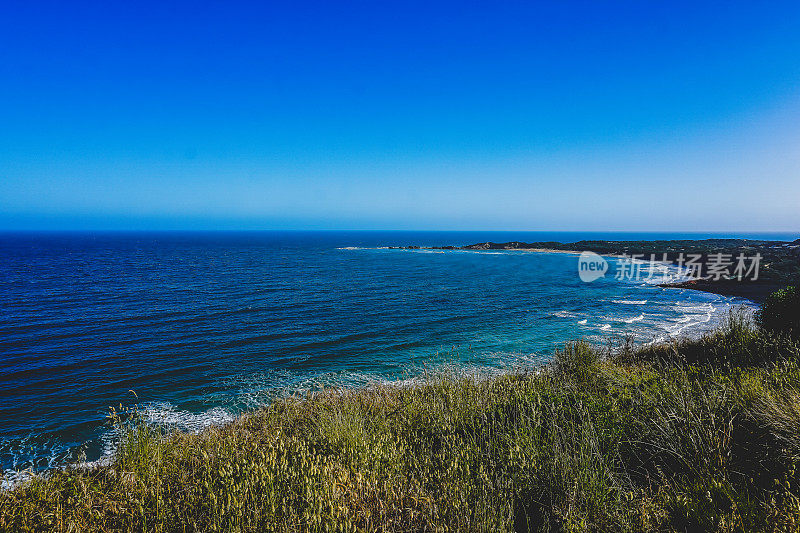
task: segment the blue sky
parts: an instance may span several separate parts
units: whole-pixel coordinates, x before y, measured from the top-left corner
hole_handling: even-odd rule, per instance
[[[256,229],[260,228],[704,231],[800,231],[800,4],[796,3],[596,2],[318,3],[138,3],[20,2],[5,5],[0,20],[0,229]]]

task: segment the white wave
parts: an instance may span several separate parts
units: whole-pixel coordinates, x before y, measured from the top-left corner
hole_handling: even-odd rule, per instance
[[[677,312],[687,312],[691,313],[706,312],[708,309],[713,307],[710,302],[703,302],[705,303],[691,304],[681,303],[677,303],[673,305],[672,309]]]
[[[145,405],[141,412],[145,423],[196,433],[208,427],[229,423],[235,419],[235,415],[220,407],[215,407],[200,413],[194,413],[179,409],[169,402],[158,402]]]
[[[32,478],[37,470],[47,470],[58,467],[64,463],[78,458],[69,447],[56,437],[42,437],[33,433],[18,439],[0,438],[0,456],[11,458],[11,467],[0,472],[0,489],[10,489]]]
[[[678,266],[670,262],[666,262],[657,258],[643,258],[633,259],[632,262],[636,264],[641,276],[642,285],[648,286],[665,283],[675,283],[685,281],[689,279],[681,270]]]
[[[0,490],[11,490],[23,484],[35,476],[34,472],[31,470],[23,470],[17,471],[10,469],[2,473],[0,477]]]
[[[683,315],[674,319],[673,326],[666,322],[662,327],[672,336],[679,335],[690,328],[695,329],[710,322],[715,313],[716,309],[711,303],[708,302],[696,305],[680,304],[672,306],[672,310]]]
[[[641,314],[637,316],[632,318],[626,319],[621,319],[619,320],[628,324],[640,321],[644,319],[644,314]]]
[[[647,304],[648,300],[612,300],[612,303],[618,304],[629,305],[643,305]]]
[[[577,314],[573,312],[565,310],[561,310],[551,313],[551,316],[555,316],[561,318],[572,318],[577,316]]]
[[[611,325],[609,324],[605,324],[600,327],[601,330],[606,331],[611,329]]]
[[[587,323],[587,319],[583,319],[583,320],[578,321],[578,324],[582,325],[586,325]]]

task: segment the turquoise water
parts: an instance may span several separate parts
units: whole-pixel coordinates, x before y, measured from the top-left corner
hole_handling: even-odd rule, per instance
[[[556,347],[571,339],[585,338],[602,344],[631,333],[640,343],[708,330],[741,300],[693,291],[659,288],[652,283],[617,280],[610,276],[585,284],[577,276],[577,256],[559,253],[392,250],[387,245],[460,245],[491,240],[558,240],[568,242],[583,238],[648,238],[644,235],[355,232],[255,232],[251,233],[17,234],[0,235],[0,465],[6,472],[27,468],[39,470],[77,460],[94,460],[113,452],[114,435],[103,421],[110,405],[135,403],[133,391],[150,421],[192,431],[229,420],[237,413],[264,404],[277,394],[311,390],[327,385],[357,386],[383,380],[409,380],[428,369],[447,364],[469,372],[488,373],[547,362]]]

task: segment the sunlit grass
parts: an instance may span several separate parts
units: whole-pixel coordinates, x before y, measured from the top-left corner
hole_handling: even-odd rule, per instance
[[[229,424],[194,435],[166,433],[142,424],[135,415],[115,417],[123,435],[114,464],[89,471],[74,469],[55,472],[0,495],[0,528],[11,531],[49,530],[62,531],[465,531],[588,530],[609,531],[716,530],[721,531],[796,530],[800,519],[797,465],[800,454],[800,347],[791,339],[757,330],[745,319],[734,317],[723,329],[701,339],[639,349],[629,346],[611,359],[581,341],[566,345],[547,368],[486,379],[444,374],[412,387],[381,386],[351,391],[329,390],[302,399],[285,398]]]

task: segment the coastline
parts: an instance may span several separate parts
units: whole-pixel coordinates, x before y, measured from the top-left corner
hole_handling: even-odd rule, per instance
[[[791,456],[784,457],[783,424],[795,422],[793,404],[763,404],[796,390],[798,383],[797,345],[782,337],[777,340],[736,319],[700,339],[640,347],[625,346],[615,355],[580,342],[570,343],[538,372],[519,371],[480,380],[454,375],[433,375],[430,381],[409,387],[380,386],[350,390],[327,389],[304,398],[289,397],[196,434],[157,431],[120,420],[126,435],[114,460],[90,468],[58,470],[13,490],[0,490],[0,530],[50,531],[53,525],[76,531],[145,530],[155,526],[169,532],[190,521],[196,530],[238,530],[315,531],[348,524],[347,530],[433,530],[448,526],[460,530],[527,530],[527,524],[553,524],[560,529],[580,529],[590,520],[602,530],[635,531],[683,530],[690,510],[692,523],[704,524],[711,513],[747,524],[765,523],[794,509],[798,483]],[[673,493],[691,505],[675,508]],[[771,362],[783,359],[787,362],[773,369]],[[749,460],[767,454],[771,461]],[[688,461],[674,461],[677,452]],[[775,499],[776,489],[787,497]]]
[[[675,337],[709,328],[727,314],[732,299],[681,291],[668,291],[655,285],[657,279],[648,281],[648,291],[640,291],[639,283],[623,283],[618,290],[613,279],[606,283],[595,283],[588,287],[578,281],[574,267],[577,262],[578,248],[539,246],[535,247],[514,247],[515,251],[498,255],[471,255],[466,253],[430,254],[424,249],[419,253],[356,253],[334,252],[329,259],[359,268],[362,272],[371,272],[374,265],[390,265],[393,272],[408,264],[419,265],[424,268],[410,270],[412,274],[417,273],[418,284],[413,277],[397,275],[389,284],[401,295],[415,287],[415,300],[426,300],[425,305],[419,305],[420,315],[413,318],[422,336],[433,329],[426,325],[431,312],[440,312],[447,320],[442,330],[455,340],[446,344],[432,334],[427,347],[421,348],[422,344],[410,344],[411,362],[451,357],[437,354],[440,348],[458,345],[465,352],[464,358],[472,360],[472,342],[481,343],[486,332],[485,345],[477,349],[476,365],[495,366],[506,366],[519,359],[549,359],[555,346],[579,337],[601,344],[608,336],[621,337],[628,331],[647,332],[639,337],[646,342],[667,335]],[[98,423],[90,419],[89,429],[76,435],[66,432],[53,438],[57,445],[46,447],[33,440],[26,441],[15,435],[1,451],[12,450],[6,463],[8,469],[31,468],[40,471],[51,466],[62,465],[80,455],[73,450],[85,449],[89,460],[96,459],[105,448],[105,428],[98,427]],[[238,407],[229,409],[231,413],[237,412],[240,399],[249,405],[253,405],[266,395],[261,391],[282,388],[284,383],[293,383],[307,374],[305,369],[299,369],[293,374],[265,373],[238,371],[234,365],[231,370],[221,364],[209,363],[209,371],[218,374],[205,378],[221,391],[211,405],[227,408],[234,404]],[[124,332],[115,326],[116,331],[108,330],[109,336],[132,335],[151,338],[145,332],[159,333],[157,328],[163,327],[171,335],[187,335],[200,336],[201,330],[191,331],[184,327],[170,326],[173,322],[180,323],[185,318],[205,316],[203,302],[205,298],[190,284],[192,293],[187,291],[185,301],[189,303],[197,302],[197,309],[184,306],[182,297],[175,299],[182,305],[174,308],[183,315],[149,318],[149,306],[142,306],[142,319],[131,321]],[[369,346],[372,338],[392,348],[399,339],[413,343],[418,339],[406,338],[404,331],[383,333],[383,328],[364,328],[371,335],[375,329],[375,337],[357,338],[351,345],[347,330],[337,330],[333,352],[343,351],[351,346],[379,353],[375,346]],[[144,403],[164,403],[167,408],[176,410],[173,415],[192,420],[207,416],[207,406],[201,407],[183,400],[190,395],[181,396],[167,392],[142,396]],[[267,313],[262,315],[258,306],[254,311],[243,305],[249,302],[242,302],[242,312],[247,314],[219,315],[208,321],[209,326],[207,343],[219,338],[225,339],[228,335],[217,337],[217,329],[224,333],[222,326],[227,319],[231,325],[248,325],[255,319],[271,319]],[[343,360],[339,366],[325,367],[329,346],[302,348],[320,354],[314,374],[327,375],[327,371],[342,370],[328,380],[338,382],[353,381],[348,368],[349,360]],[[240,335],[236,331],[236,338],[243,340],[255,339],[252,344],[233,344],[225,349],[233,358],[262,342],[256,329],[249,329]],[[633,304],[647,299],[640,292],[651,294],[650,306],[661,300],[672,302],[682,300],[686,305],[675,308],[665,304],[656,314],[642,313],[644,308]],[[538,268],[526,267],[545,263],[558,265],[553,272],[569,286],[569,290],[555,289],[548,275],[542,275]],[[171,365],[169,352],[180,352],[181,348],[152,346],[148,344],[135,345],[137,350],[155,354]],[[71,407],[71,400],[68,396],[63,403],[63,420],[80,419],[81,412]],[[598,300],[607,292],[619,301],[607,298],[603,311],[594,313],[593,294],[598,293]],[[157,287],[155,294],[175,294],[175,290],[185,290],[177,277],[164,291]],[[322,298],[322,293],[307,290],[308,302],[307,311],[313,314],[314,302]],[[486,302],[488,297],[493,307],[487,307],[487,318],[475,319],[480,314],[471,312]],[[93,298],[86,298],[86,302],[73,309],[91,312],[97,307]],[[452,276],[460,271],[452,271],[451,264],[466,265],[463,283]],[[425,292],[430,282],[427,272],[442,273],[431,292]],[[390,360],[389,368],[406,368],[407,363],[400,354],[398,361]],[[493,279],[484,280],[480,273],[489,272],[485,268],[497,269]],[[494,329],[495,318],[509,332],[507,336]],[[512,300],[515,317],[509,317],[495,309],[511,309]],[[678,281],[684,279],[670,274],[657,281]],[[545,334],[538,332],[539,323],[534,324],[531,320],[542,315],[541,324]],[[384,371],[369,360],[364,358],[377,375]],[[349,236],[336,245],[365,244],[358,241],[354,244]],[[106,403],[95,402],[89,397],[81,401],[99,406],[102,410]],[[130,387],[124,387],[125,391],[115,393],[123,400],[131,395],[126,392]],[[373,300],[363,299],[359,294],[360,309]],[[382,305],[385,299],[376,293],[374,301]],[[666,322],[661,320],[661,315],[675,317],[674,321]],[[177,273],[192,272],[188,265],[186,269],[172,269]],[[307,253],[303,248],[298,256],[305,262]],[[440,244],[448,241],[430,242],[417,241],[418,244]],[[27,432],[38,437],[39,431],[35,427]],[[286,312],[287,317],[300,316],[299,312]],[[35,346],[36,334],[31,332],[31,346]],[[537,301],[544,293],[549,298],[547,302]],[[376,238],[374,248],[381,248],[382,241]],[[355,374],[367,373],[363,367],[356,369]],[[514,264],[513,270],[505,270],[504,264]],[[276,251],[276,259],[282,258],[284,251]],[[320,254],[327,265],[329,260],[327,254]],[[403,320],[404,307],[400,306],[398,312]],[[520,274],[507,279],[507,272]],[[427,304],[427,294],[436,295]],[[107,265],[122,264],[115,259]],[[468,265],[483,265],[480,270]],[[264,285],[262,281],[255,281],[256,286]],[[534,288],[534,283],[541,283],[542,287]],[[405,350],[399,343],[398,353]],[[76,324],[75,330],[80,333],[80,325]],[[297,319],[287,320],[288,326]],[[657,271],[667,271],[659,265]],[[388,357],[382,353],[376,359]],[[175,364],[181,364],[180,358],[176,358]],[[347,383],[348,388],[358,383]],[[168,278],[172,275],[168,272],[163,272]],[[406,297],[396,299],[401,303]],[[492,292],[483,296],[482,291]],[[708,321],[708,313],[714,314]],[[313,322],[318,320],[309,314]],[[633,293],[621,295],[622,291]],[[578,313],[569,317],[571,311]],[[68,343],[84,342],[72,340]],[[535,254],[526,256],[523,252]],[[163,321],[167,326],[159,326]]]
[[[432,385],[425,373],[432,369],[434,376],[445,375],[450,379],[469,379],[482,382],[495,379],[503,379],[522,373],[527,375],[538,373],[555,361],[555,356],[530,366],[523,364],[511,365],[505,368],[483,367],[459,367],[455,369],[444,366],[440,368],[427,369],[421,373],[398,380],[381,380],[349,386],[335,385],[308,392],[288,391],[282,396],[275,396],[274,400],[281,401],[289,397],[300,398],[312,397],[321,393],[326,394],[330,393],[351,394],[385,388],[413,389]],[[92,460],[68,463],[50,467],[42,471],[21,470],[7,477],[0,471],[0,491],[13,490],[24,485],[32,479],[40,479],[56,472],[67,472],[73,470],[90,472],[112,467],[117,458],[117,451]],[[668,334],[664,337],[656,338],[636,345],[643,349],[672,342],[692,342],[716,330],[724,324],[728,311],[714,310],[712,327],[696,324],[700,327]],[[171,430],[183,435],[196,435],[238,424],[247,417],[267,408],[269,403],[244,410],[221,422],[210,423],[199,429],[172,428]],[[564,340],[565,345],[571,342],[581,342],[591,346],[596,350],[605,352],[610,357],[631,347],[624,344],[612,344],[576,336],[577,341]],[[532,253],[580,254],[581,252],[568,250],[534,249],[527,249],[510,250]],[[682,288],[682,283],[675,284],[652,284],[653,287]],[[155,423],[156,428],[168,427]],[[607,334],[609,342],[615,337]],[[615,257],[607,253],[604,257]]]
[[[736,280],[712,280],[704,278],[694,278],[679,282],[655,284],[659,287],[674,289],[687,289],[726,296],[740,297],[751,301],[760,307],[770,294],[784,287],[784,284],[774,283],[743,282]],[[542,253],[556,253],[578,255],[584,252],[573,250],[567,250],[543,248],[512,248],[507,251]],[[605,258],[622,258],[627,256],[620,254],[597,254]],[[655,261],[659,263],[670,266],[676,266],[672,261]]]
[[[700,259],[700,263],[707,265],[716,259],[721,261],[724,256],[732,262],[736,258],[758,258],[761,271],[756,270],[756,279],[738,279],[726,278],[714,279],[702,273],[684,281],[663,283],[656,285],[664,288],[687,289],[728,296],[744,298],[760,306],[764,303],[768,295],[788,285],[795,284],[800,280],[800,238],[793,241],[777,241],[742,239],[705,239],[701,240],[626,241],[581,241],[572,243],[550,242],[527,243],[516,241],[502,243],[486,242],[460,246],[444,246],[426,248],[433,250],[454,250],[473,251],[500,250],[520,252],[563,253],[578,255],[586,251],[595,253],[603,257],[619,257],[663,258],[655,261],[668,265],[680,265],[693,256]],[[409,245],[409,249],[420,248]]]
[[[743,282],[735,280],[713,280],[702,278],[695,278],[679,282],[655,284],[659,287],[674,289],[689,289],[714,294],[744,298],[759,306],[763,304],[769,294],[783,288],[784,284],[776,283]],[[575,255],[580,255],[583,251],[549,248],[503,248],[504,251],[536,253],[553,253]],[[626,256],[622,254],[612,254],[597,254],[605,258],[621,258]],[[453,250],[481,252],[482,249],[460,247],[462,248],[452,248]],[[675,262],[659,260],[655,262],[674,267]],[[419,249],[436,250],[442,250],[442,247],[427,247]]]
[[[748,299],[760,307],[765,301],[770,294],[786,286],[782,284],[766,283],[744,283],[733,280],[720,280],[716,281],[700,278],[698,279],[691,279],[683,282],[659,284],[658,287],[695,290],[725,296],[733,296]]]

